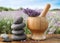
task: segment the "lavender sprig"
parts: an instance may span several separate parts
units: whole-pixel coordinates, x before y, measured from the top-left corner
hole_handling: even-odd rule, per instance
[[[23,12],[29,16],[34,17],[41,15],[39,14],[41,13],[31,9],[26,8],[28,9],[24,9]]]

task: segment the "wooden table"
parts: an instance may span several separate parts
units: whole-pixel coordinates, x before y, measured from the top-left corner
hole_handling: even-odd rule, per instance
[[[22,41],[18,41],[6,42],[2,42],[2,39],[0,37],[0,43],[60,43],[60,34],[49,34],[51,35],[46,35],[47,39],[45,40],[38,41],[30,40],[31,39]],[[8,36],[11,37],[11,35]],[[29,34],[29,36],[30,36],[30,35]]]

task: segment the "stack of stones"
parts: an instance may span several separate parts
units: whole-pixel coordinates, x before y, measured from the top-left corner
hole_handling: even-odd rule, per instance
[[[12,40],[16,41],[25,40],[26,39],[26,35],[24,33],[24,29],[23,28],[25,27],[25,23],[23,23],[23,19],[24,18],[20,17],[16,20],[15,20],[11,27],[12,31],[13,36],[12,34]]]

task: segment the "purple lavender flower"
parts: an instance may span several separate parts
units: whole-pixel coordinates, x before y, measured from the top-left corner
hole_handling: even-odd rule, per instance
[[[39,14],[41,13],[31,9],[26,8],[28,9],[24,9],[23,12],[29,16],[34,17],[41,15]]]
[[[60,22],[57,22],[56,25],[58,27],[60,27]]]

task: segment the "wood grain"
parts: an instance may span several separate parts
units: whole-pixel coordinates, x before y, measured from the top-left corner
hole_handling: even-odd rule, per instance
[[[49,34],[51,35],[46,35],[47,39],[45,40],[37,41],[29,39],[30,40],[22,41],[18,41],[6,42],[2,42],[2,39],[0,37],[0,43],[60,43],[60,34]],[[12,36],[10,35],[9,35],[10,37]],[[30,36],[29,34],[28,36]]]

